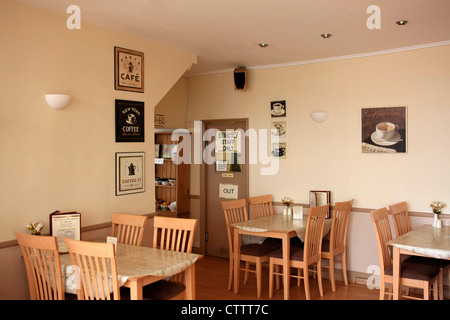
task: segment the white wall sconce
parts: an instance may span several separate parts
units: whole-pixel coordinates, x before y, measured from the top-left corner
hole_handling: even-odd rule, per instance
[[[318,111],[316,112],[312,112],[310,113],[310,117],[311,117],[313,121],[318,122],[323,122],[327,120],[329,113],[325,111]]]
[[[59,109],[63,109],[68,106],[70,102],[72,97],[70,95],[62,94],[46,94],[45,97],[48,104],[51,108],[59,110]]]

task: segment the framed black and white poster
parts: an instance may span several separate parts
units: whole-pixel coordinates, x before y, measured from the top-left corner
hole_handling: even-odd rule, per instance
[[[145,142],[144,129],[145,120],[144,113],[144,102],[136,101],[120,100],[116,99],[115,102],[116,142]]]
[[[286,117],[286,111],[287,113],[286,106],[286,102],[285,100],[281,100],[279,101],[271,101],[271,117],[273,118],[282,117]]]
[[[362,108],[361,115],[362,153],[407,153],[407,110],[406,106],[400,106],[398,107]]]
[[[119,47],[115,47],[115,89],[118,90],[130,91],[144,93],[144,53]]]
[[[145,192],[145,152],[116,152],[116,196],[137,193]]]

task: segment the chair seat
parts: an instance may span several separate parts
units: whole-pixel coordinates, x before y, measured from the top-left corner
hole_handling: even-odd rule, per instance
[[[426,281],[430,281],[434,279],[440,272],[439,267],[423,263],[419,263],[413,262],[408,259],[401,264],[401,277],[404,278],[419,280]],[[393,265],[392,265],[385,269],[385,274],[392,276],[393,274]]]
[[[267,238],[261,243],[264,245],[272,246],[274,247],[281,248],[282,246],[282,239],[276,238]],[[290,239],[290,245],[293,246],[298,245],[302,245],[303,243],[300,239],[299,237],[293,237],[291,238]]]
[[[169,300],[174,297],[182,293],[186,289],[185,285],[181,284],[181,283],[164,280],[161,280],[148,285],[143,287],[143,299],[160,300]]]
[[[292,246],[290,252],[290,260],[301,261],[303,261],[304,251],[304,250],[303,246],[302,246],[296,245],[298,246]],[[283,252],[281,248],[270,253],[269,256],[275,258],[279,258],[279,259],[283,258]]]
[[[246,244],[248,245],[243,245],[241,248],[241,254],[246,255],[255,256],[259,257],[268,255],[271,252],[278,249],[278,247],[268,245],[258,244]]]

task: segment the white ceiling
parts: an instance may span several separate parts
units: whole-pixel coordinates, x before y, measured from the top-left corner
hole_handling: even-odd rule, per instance
[[[66,10],[69,5],[76,4],[81,8],[81,27],[86,22],[155,41],[180,49],[197,54],[199,62],[191,68],[190,75],[230,69],[240,66],[255,67],[295,63],[312,60],[363,54],[431,44],[450,44],[450,0],[20,0],[20,1],[68,16]],[[372,14],[366,12],[369,5],[378,5],[381,10],[381,30],[369,30],[365,24]],[[394,21],[405,19],[410,22],[404,26],[398,26]],[[328,39],[321,38],[321,33],[331,33],[332,37]],[[268,43],[269,47],[261,48],[257,45],[262,42]]]

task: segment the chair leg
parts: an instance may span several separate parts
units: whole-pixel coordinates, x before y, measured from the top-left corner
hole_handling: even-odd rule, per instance
[[[280,277],[279,272],[280,274],[280,267],[279,265],[275,265],[275,271],[277,274],[275,275],[276,283],[276,289],[279,290],[280,288]]]
[[[304,282],[305,292],[306,300],[310,300],[311,299],[310,295],[309,278],[308,266],[306,266],[303,268],[304,278]]]
[[[439,294],[439,300],[443,300],[443,277],[444,269],[442,268],[440,268],[439,279],[439,290],[438,288]]]
[[[228,290],[231,290],[232,286],[233,274],[233,259],[231,256],[229,259],[229,277],[228,286]]]
[[[430,298],[430,284],[427,285],[429,286],[426,286],[423,290],[424,296],[424,300],[429,300]]]
[[[274,269],[274,265],[272,261],[273,260],[270,260],[269,265],[269,298],[272,298],[273,296],[273,285]]]
[[[257,291],[257,297],[260,298],[261,296],[261,277],[262,279],[261,273],[262,269],[261,260],[258,260],[256,263],[256,273]]]
[[[323,297],[323,293],[322,278],[322,270],[321,261],[319,258],[319,261],[317,263],[317,275],[318,279],[319,293],[321,297]]]
[[[385,294],[385,284],[384,280],[381,279],[380,283],[379,300],[384,300]]]
[[[336,291],[335,274],[335,261],[334,256],[330,256],[329,263],[329,272],[331,284],[332,290],[332,292],[334,292]]]
[[[248,280],[248,271],[250,266],[249,262],[245,262],[245,266],[244,279],[244,284],[247,284]]]
[[[342,264],[343,276],[345,285],[348,285],[347,270],[347,259],[346,248],[345,248],[341,256],[342,258]]]

